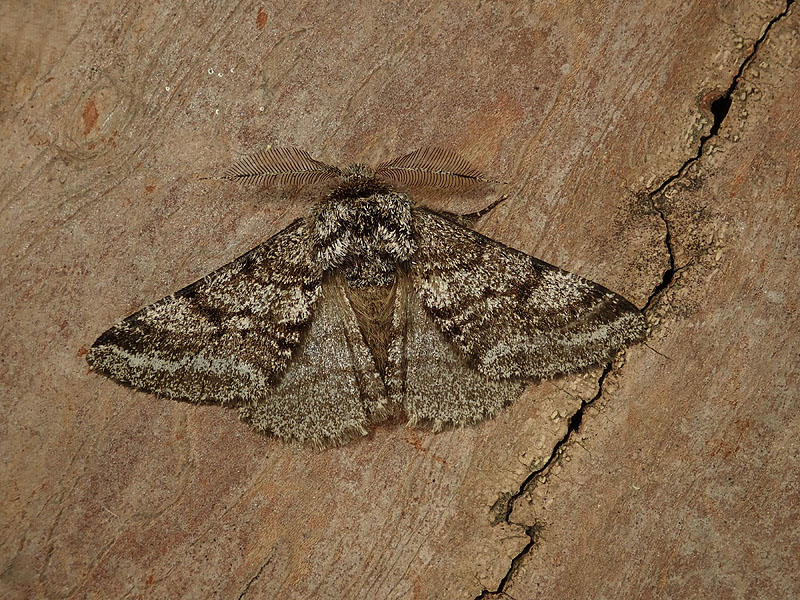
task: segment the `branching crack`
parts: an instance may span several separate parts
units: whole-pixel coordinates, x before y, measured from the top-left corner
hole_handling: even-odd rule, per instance
[[[742,61],[727,90],[711,103],[711,111],[714,117],[714,121],[707,135],[701,137],[697,153],[685,161],[677,171],[665,179],[661,184],[648,194],[651,205],[665,226],[664,244],[668,253],[668,266],[662,275],[662,279],[653,289],[643,309],[647,310],[661,293],[672,284],[675,274],[684,267],[676,268],[671,225],[663,208],[658,201],[667,187],[684,175],[689,168],[703,156],[707,142],[718,135],[721,126],[731,106],[734,92],[738,86],[745,69],[750,64],[775,23],[787,15],[795,0],[787,0],[785,9],[769,21],[762,34],[755,42],[751,51]],[[563,448],[569,441],[573,433],[579,429],[586,408],[602,397],[604,384],[613,367],[613,362],[608,362],[598,380],[598,389],[594,397],[588,400],[582,400],[581,406],[569,420],[566,433],[555,445],[551,454],[544,465],[530,473],[521,484],[517,492],[509,496],[505,509],[504,518],[497,520],[512,525],[523,525],[530,540],[512,560],[508,570],[495,590],[484,589],[474,600],[490,600],[491,598],[510,597],[505,589],[519,568],[520,564],[536,544],[541,526],[537,524],[529,526],[519,523],[512,523],[510,518],[516,502],[529,488],[536,479],[551,467],[561,454]]]
[[[511,525],[524,525],[519,523],[512,523],[511,516],[515,503],[529,488],[535,480],[552,466],[562,453],[562,448],[567,444],[571,437],[580,427],[585,409],[601,397],[603,393],[604,384],[613,367],[613,362],[607,362],[598,380],[598,386],[596,394],[588,400],[582,400],[579,409],[569,418],[567,430],[564,435],[555,445],[551,454],[541,467],[531,472],[520,485],[516,493],[510,496],[506,506],[504,518],[499,521]],[[506,595],[505,588],[518,569],[520,563],[534,546],[541,528],[537,523],[531,526],[525,526],[525,531],[529,538],[528,542],[517,555],[513,557],[509,569],[503,577],[495,590],[484,589],[474,600],[488,600],[493,596]]]
[[[672,234],[669,221],[659,201],[668,186],[683,176],[691,166],[703,156],[707,142],[718,135],[721,126],[732,104],[733,94],[738,86],[745,69],[752,61],[774,24],[786,16],[794,0],[787,0],[785,9],[771,20],[765,27],[761,35],[754,43],[750,53],[742,61],[727,90],[712,102],[710,108],[714,118],[714,122],[706,135],[702,136],[696,154],[686,160],[676,172],[668,177],[656,188],[647,195],[654,210],[663,222],[665,227],[664,243],[668,254],[668,266],[662,275],[662,279],[653,289],[643,309],[645,312],[660,294],[670,286],[676,273]]]
[[[665,229],[664,244],[668,254],[668,266],[662,276],[662,280],[654,287],[645,304],[642,310],[646,312],[657,297],[670,286],[674,279],[676,273],[675,260],[675,255],[672,242],[672,236],[670,223],[662,209],[654,197],[655,191],[649,195],[651,204],[661,220],[664,224]]]

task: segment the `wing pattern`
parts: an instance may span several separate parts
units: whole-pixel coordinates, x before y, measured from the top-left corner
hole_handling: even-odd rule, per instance
[[[287,440],[310,444],[317,447],[343,443],[354,437],[367,434],[366,426],[386,416],[387,395],[384,385],[376,371],[372,357],[364,343],[354,314],[338,278],[325,279],[322,295],[315,307],[315,314],[302,343],[281,379],[239,407],[241,420],[248,421],[258,431],[274,434]]]
[[[129,386],[169,398],[199,403],[216,403],[231,405],[263,396],[286,369],[312,318],[312,309],[321,292],[322,273],[311,260],[305,221],[297,220],[263,244],[202,279],[128,317],[101,335],[92,346],[87,357],[93,369]]]
[[[396,308],[393,337],[395,341],[394,352],[390,351],[391,366],[387,384],[392,400],[403,408],[411,424],[429,423],[436,432],[447,425],[465,425],[492,416],[505,405],[517,398],[525,388],[525,382],[518,380],[500,380],[488,377],[470,366],[465,358],[435,323],[412,288],[412,281],[404,277],[405,285],[400,286]]]
[[[461,425],[487,418],[520,395],[527,381],[575,372],[608,360],[621,348],[644,337],[645,318],[630,302],[603,287],[492,240],[443,215],[413,206],[407,196],[389,191],[378,195],[354,168],[340,190],[327,197],[328,209],[347,217],[345,230],[357,232],[364,248],[340,264],[325,264],[312,243],[311,225],[301,218],[261,245],[200,280],[122,320],[99,337],[86,356],[93,369],[125,385],[171,399],[234,406],[253,428],[288,440],[320,446],[341,443],[367,431],[367,425],[404,410],[411,423],[428,422],[437,430],[448,424]],[[384,173],[400,180],[445,182],[462,178],[483,179],[478,172],[449,152],[417,152],[382,166]],[[340,173],[300,152],[275,150],[234,167],[231,176],[314,180]],[[324,240],[325,252],[341,252],[348,239],[336,232]],[[410,214],[412,223],[404,246],[395,241],[398,223],[407,223]],[[365,275],[354,278],[350,272],[357,260],[366,261]]]
[[[644,337],[645,323],[642,314],[627,300],[599,285],[522,253],[425,209],[416,209],[415,214],[416,235],[419,246],[411,267],[412,282],[423,306],[436,325],[474,368],[492,379],[540,379],[578,371],[608,360],[620,349]]]

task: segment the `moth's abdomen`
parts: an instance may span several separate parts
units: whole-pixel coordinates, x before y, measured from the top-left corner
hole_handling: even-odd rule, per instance
[[[404,194],[389,192],[365,197],[334,197],[320,205],[313,217],[312,240],[312,249],[320,266],[326,271],[341,270],[350,286],[356,288],[371,286],[387,286],[393,284],[398,265],[408,260],[416,249],[413,233],[410,200]]]

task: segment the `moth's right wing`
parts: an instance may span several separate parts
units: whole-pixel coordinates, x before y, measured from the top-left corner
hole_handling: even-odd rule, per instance
[[[322,273],[311,260],[305,222],[299,219],[261,245],[196,282],[144,308],[121,321],[100,336],[91,347],[87,359],[93,369],[123,384],[167,398],[192,402],[232,405],[264,393],[283,373],[312,318],[314,306],[321,292]]]
[[[384,384],[376,370],[374,360],[363,340],[355,314],[344,290],[344,282],[338,277],[329,277],[323,282],[322,295],[315,307],[313,320],[283,377],[262,396],[240,405],[239,413],[242,420],[247,421],[258,431],[274,434],[282,438],[319,447],[341,444],[356,436],[367,434],[366,426],[389,415],[387,394]]]
[[[198,403],[213,403],[239,407],[240,417],[261,432],[272,433],[284,439],[321,446],[343,442],[356,434],[366,434],[366,424],[385,415],[386,392],[360,334],[353,310],[345,297],[340,280],[326,279],[311,255],[306,223],[300,219],[258,247],[193,284],[133,314],[99,336],[86,357],[93,369],[123,384],[167,398]]]

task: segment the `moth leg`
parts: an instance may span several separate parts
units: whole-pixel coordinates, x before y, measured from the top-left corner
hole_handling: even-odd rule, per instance
[[[460,218],[469,222],[474,222],[490,212],[499,205],[509,198],[507,194],[503,194],[500,198],[491,203],[487,206],[474,212],[460,215]]]
[[[447,212],[440,213],[455,221],[461,225],[466,227],[470,227],[476,223],[481,218],[490,212],[499,205],[508,199],[508,195],[505,194],[487,206],[472,213],[462,214]]]

